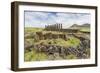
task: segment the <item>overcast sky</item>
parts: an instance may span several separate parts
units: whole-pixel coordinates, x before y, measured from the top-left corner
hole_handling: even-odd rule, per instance
[[[42,28],[40,27],[44,28],[46,26],[44,25],[49,25],[57,23],[62,23],[63,25],[62,24],[63,28],[67,28],[72,25],[75,24],[81,25],[87,23],[91,24],[90,23],[91,19],[91,15],[88,13],[69,13],[65,12],[67,13],[63,12],[65,13],[61,12],[41,12],[37,11],[39,12],[33,11],[26,11],[24,12],[25,16],[25,27],[37,27]]]

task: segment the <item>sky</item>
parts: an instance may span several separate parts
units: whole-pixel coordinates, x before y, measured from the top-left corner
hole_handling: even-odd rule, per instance
[[[90,24],[91,19],[91,15],[88,13],[76,13],[62,12],[50,12],[36,11],[24,11],[24,17],[25,21],[24,19],[25,25],[25,27],[34,27],[38,28],[36,27],[40,28],[44,28],[46,24],[47,25],[50,25],[58,23],[62,23],[62,27],[65,28],[67,28],[73,25],[74,24],[83,25],[81,24],[89,23]]]

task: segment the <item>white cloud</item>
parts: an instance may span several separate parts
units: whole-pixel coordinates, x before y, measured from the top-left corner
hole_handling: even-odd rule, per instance
[[[30,11],[26,11],[25,14],[25,27],[42,27],[42,29],[45,25],[58,23],[62,23],[64,28],[66,28],[74,24],[79,24],[80,25],[86,23],[90,23],[90,19],[91,21],[90,17],[91,19],[90,14],[83,13],[85,14],[81,13],[68,13],[54,12],[42,12]]]

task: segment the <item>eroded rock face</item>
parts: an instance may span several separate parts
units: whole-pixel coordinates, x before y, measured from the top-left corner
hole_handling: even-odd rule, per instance
[[[55,58],[59,59],[60,58],[64,59],[67,57],[65,56],[72,55],[73,55],[79,59],[84,59],[82,58],[86,59],[84,58],[89,58],[90,54],[89,56],[90,50],[90,39],[86,39],[82,36],[81,38],[79,34],[78,36],[76,35],[72,35],[75,37],[79,39],[80,41],[79,45],[75,47],[66,47],[58,45],[54,45],[48,44],[49,45],[45,44],[33,44],[32,42],[25,40],[24,46],[25,44],[25,50],[32,51],[33,50],[37,52],[38,53],[44,53],[48,56],[50,56],[49,59],[52,58],[53,59],[57,59]],[[43,40],[48,39],[58,39],[56,38],[66,39],[69,37],[64,34],[51,34],[53,33],[44,34],[41,32],[39,32],[35,34],[36,36],[37,37],[33,36],[38,40],[36,41],[40,40],[45,39]]]
[[[76,47],[66,47],[55,45],[38,45],[37,47],[35,46],[37,53],[41,53],[42,52],[48,55],[48,56],[51,55],[55,57],[55,54],[60,55],[58,56],[64,59],[67,55],[71,55],[71,54],[76,56],[76,57],[80,59],[83,58],[87,58],[87,56],[86,49],[81,45],[80,45]]]
[[[48,33],[36,32],[36,36],[35,39],[39,38],[37,39],[41,40],[52,39],[56,39],[60,38],[66,40],[67,40],[67,35],[65,34],[54,34],[50,32]]]
[[[87,50],[90,49],[89,44],[86,44],[87,41],[85,41],[81,42],[77,47],[67,47],[55,45],[45,45],[41,44],[43,45],[40,44],[34,45],[27,43],[26,44],[28,45],[25,45],[25,49],[29,51],[30,51],[33,49],[31,48],[35,48],[33,50],[36,51],[38,53],[44,53],[49,56],[51,56],[51,55],[56,58],[56,57],[54,56],[59,55],[59,57],[62,57],[60,58],[65,59],[67,55],[71,55],[71,54],[75,56],[79,59],[86,58],[88,58]]]

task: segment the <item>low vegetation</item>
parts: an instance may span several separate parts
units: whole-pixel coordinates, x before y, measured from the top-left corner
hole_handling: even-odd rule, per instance
[[[55,39],[46,39],[42,40],[44,39],[40,40],[39,41],[38,36],[36,36],[36,32],[50,33],[57,34],[68,34],[64,32],[65,33],[61,32],[59,32],[53,31],[55,32],[51,31],[47,31],[41,28],[25,28],[25,35],[26,35],[29,37],[27,39],[26,36],[25,37],[25,45],[26,47],[27,43],[32,45],[39,44],[44,43],[42,44],[49,45],[54,45],[66,47],[75,47],[79,46],[81,42],[80,39],[77,38],[73,36],[70,36],[66,39],[59,38]],[[49,57],[46,53],[42,52],[36,52],[35,49],[37,48],[30,47],[32,48],[28,48],[32,50],[28,51],[30,50],[26,49],[25,48],[24,61],[41,61],[50,60],[50,58],[55,57],[50,55]],[[57,55],[58,59],[74,59],[78,59],[77,55],[71,54],[66,55],[64,58],[63,58],[59,55]],[[87,52],[86,56],[87,54],[89,58],[90,56],[90,49],[86,49],[86,54]],[[89,29],[83,29],[79,31],[87,31],[88,33]],[[37,39],[35,39],[36,37]],[[38,39],[38,41],[36,40]],[[56,57],[55,58],[56,60]]]

